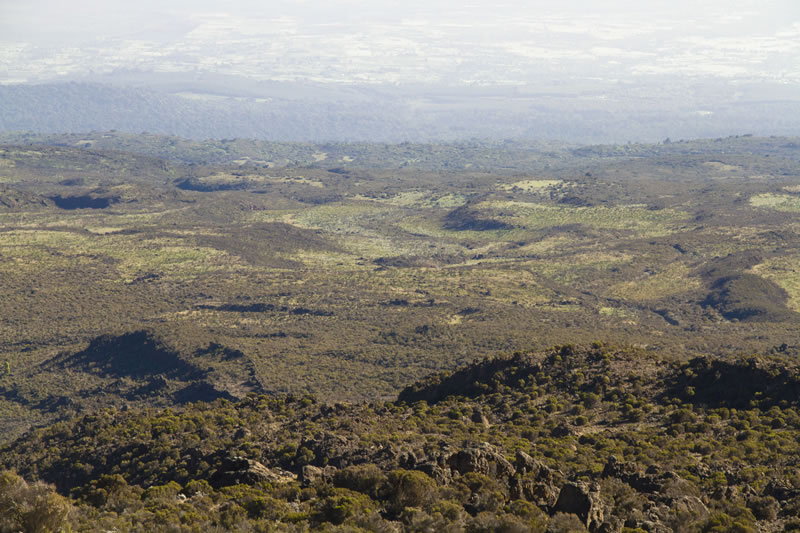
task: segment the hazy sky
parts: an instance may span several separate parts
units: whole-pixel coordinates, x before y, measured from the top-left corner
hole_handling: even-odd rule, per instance
[[[122,69],[219,72],[266,79],[309,78],[342,81],[400,82],[441,80],[442,76],[466,83],[492,81],[523,83],[539,72],[615,77],[672,74],[695,76],[755,78],[800,83],[800,1],[796,0],[559,0],[498,2],[437,0],[382,1],[378,0],[281,0],[277,1],[143,0],[0,0],[0,82],[42,79]]]

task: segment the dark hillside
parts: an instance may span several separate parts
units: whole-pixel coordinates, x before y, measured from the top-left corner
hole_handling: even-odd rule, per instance
[[[106,335],[93,339],[85,349],[75,353],[63,353],[42,364],[42,372],[69,371],[73,376],[88,375],[75,380],[77,384],[83,383],[84,388],[71,391],[62,390],[60,394],[69,394],[95,402],[103,400],[106,405],[156,404],[185,403],[199,401],[212,401],[217,398],[240,399],[251,393],[265,391],[256,377],[252,361],[241,352],[215,343],[202,347],[177,349],[149,331],[137,331],[116,336]],[[44,401],[42,407],[49,407],[52,402]]]

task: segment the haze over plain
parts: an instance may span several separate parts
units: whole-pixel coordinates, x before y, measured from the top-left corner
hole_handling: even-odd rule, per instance
[[[75,81],[159,90],[198,104],[240,105],[243,100],[255,104],[292,102],[291,112],[317,121],[307,107],[308,101],[334,104],[333,114],[350,121],[354,114],[340,107],[345,103],[389,103],[407,131],[393,134],[365,131],[359,140],[414,140],[431,114],[449,113],[455,124],[433,138],[497,137],[556,138],[581,141],[613,141],[660,140],[667,136],[711,136],[727,134],[795,134],[800,98],[800,4],[787,0],[756,1],[586,2],[421,2],[311,1],[233,2],[84,2],[65,4],[47,0],[0,5],[0,85]],[[550,125],[554,117],[568,112],[570,122],[598,112],[615,114],[604,122],[620,124],[584,137],[561,124]],[[304,140],[350,140],[335,132],[297,133]],[[506,111],[531,123],[527,128],[513,129]],[[471,111],[484,114],[480,121],[457,118]],[[641,127],[648,120],[663,127]],[[495,129],[485,129],[481,124],[496,123]]]

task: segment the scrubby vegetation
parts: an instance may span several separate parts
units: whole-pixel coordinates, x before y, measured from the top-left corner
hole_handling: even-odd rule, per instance
[[[613,348],[597,343],[591,347],[561,346],[542,353],[523,353],[492,359],[423,381],[403,391],[398,401],[355,405],[329,404],[310,396],[252,396],[237,402],[222,400],[163,410],[104,410],[31,432],[0,450],[0,465],[37,482],[29,487],[14,474],[5,473],[2,500],[48,509],[48,517],[81,530],[118,530],[387,531],[672,531],[793,531],[800,508],[800,365],[787,357],[744,358],[730,361],[705,357],[687,361],[655,359],[638,350]]]
[[[100,133],[76,136],[9,135],[0,149],[0,419],[2,482],[3,530],[150,530],[525,531],[529,530],[654,531],[793,530],[798,512],[798,338],[800,230],[793,205],[800,181],[800,155],[797,140],[744,138],[606,147],[474,142],[457,145],[280,144],[240,140],[200,142],[146,135]]]

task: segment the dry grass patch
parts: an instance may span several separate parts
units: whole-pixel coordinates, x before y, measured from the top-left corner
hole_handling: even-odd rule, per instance
[[[454,193],[439,196],[434,191],[426,190],[409,190],[391,196],[381,197],[372,197],[358,196],[354,199],[371,201],[383,203],[399,207],[422,208],[454,208],[462,206],[466,204],[466,199],[463,195]]]
[[[754,196],[750,198],[750,204],[755,207],[762,207],[774,209],[778,211],[789,212],[800,212],[800,197],[785,194],[763,193]]]
[[[308,178],[301,176],[266,176],[254,174],[239,175],[220,172],[197,179],[198,183],[206,185],[216,185],[249,187],[266,185],[272,183],[286,183],[310,186],[320,188],[325,187],[321,181]]]
[[[680,263],[674,263],[668,265],[660,271],[639,280],[625,282],[614,285],[608,291],[609,296],[636,301],[647,301],[656,300],[678,294],[695,291],[701,288],[701,283],[699,279],[690,276],[690,270],[687,266]]]
[[[741,167],[733,165],[726,164],[718,161],[710,161],[708,162],[704,162],[703,165],[704,167],[720,172],[735,172],[741,170]]]
[[[772,258],[752,268],[751,271],[756,274],[772,281],[778,285],[786,291],[789,297],[787,306],[794,311],[800,312],[800,256],[785,256]]]
[[[688,218],[688,214],[671,209],[651,210],[641,205],[609,207],[567,207],[528,202],[506,201],[488,201],[482,203],[477,207],[489,209],[493,218],[527,229],[539,229],[576,224],[598,229],[621,230],[631,230],[648,237],[663,236],[674,232],[676,224]]]
[[[540,180],[523,180],[508,184],[502,184],[498,185],[498,188],[506,191],[520,190],[526,192],[532,192],[539,191],[559,185],[563,183],[563,180],[548,180],[542,179]]]

